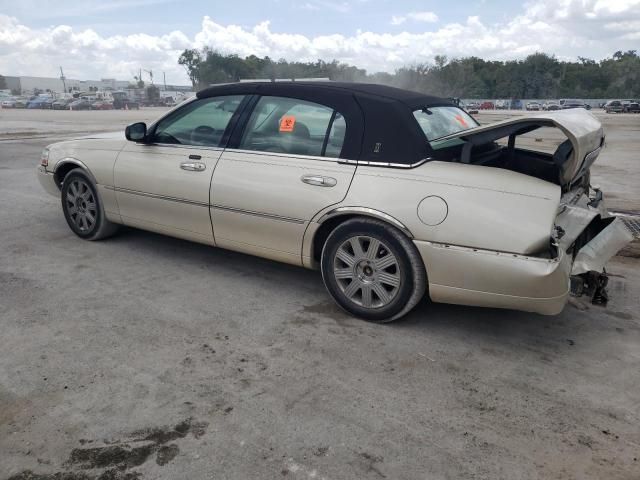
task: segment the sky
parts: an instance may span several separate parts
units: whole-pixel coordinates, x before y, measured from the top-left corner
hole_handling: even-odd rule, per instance
[[[598,60],[610,56],[617,50],[640,49],[640,0],[532,0],[520,3],[506,0],[456,0],[448,2],[432,0],[207,0],[182,1],[166,0],[0,0],[0,75],[59,76],[60,65],[68,78],[85,79],[116,78],[122,80],[132,79],[139,69],[152,70],[156,81],[165,73],[168,83],[189,84],[188,77],[176,60],[184,49],[208,46],[225,53],[307,61],[336,59],[372,71],[392,72],[401,66],[432,62],[435,55],[445,55],[449,58],[471,56],[500,60],[519,59],[537,51],[552,54],[563,60],[574,60],[580,56]]]

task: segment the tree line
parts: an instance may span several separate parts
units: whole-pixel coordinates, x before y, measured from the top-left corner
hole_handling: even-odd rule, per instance
[[[211,48],[201,50],[187,49],[180,55],[178,63],[184,67],[194,87],[198,89],[217,83],[234,82],[243,79],[312,78],[322,77],[337,81],[359,81],[385,84],[444,97],[480,98],[640,98],[640,57],[635,50],[617,51],[609,58],[597,61],[581,57],[576,61],[561,61],[554,56],[543,53],[535,53],[521,60],[497,61],[485,60],[477,57],[455,58],[450,59],[445,56],[436,56],[433,63],[417,64],[400,68],[393,73],[378,72],[370,73],[363,69],[334,60],[329,62],[321,60],[309,62],[274,60],[267,56],[262,58],[253,55],[243,58],[233,54],[224,54]]]

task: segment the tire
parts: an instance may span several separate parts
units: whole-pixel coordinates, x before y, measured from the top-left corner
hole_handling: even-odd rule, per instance
[[[96,186],[86,172],[80,168],[72,170],[66,175],[61,188],[61,200],[64,216],[71,230],[78,236],[86,240],[100,240],[112,235],[118,230],[119,226],[107,220],[104,212],[104,208],[101,199],[98,194]]]
[[[324,243],[321,260],[321,270],[324,283],[329,293],[340,307],[354,316],[376,323],[384,323],[399,319],[410,311],[425,294],[427,281],[424,265],[416,248],[409,238],[396,228],[378,220],[366,218],[357,218],[346,221],[335,228]]]

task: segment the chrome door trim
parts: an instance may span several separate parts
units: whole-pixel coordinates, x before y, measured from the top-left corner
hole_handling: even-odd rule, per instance
[[[104,186],[105,189],[112,190],[116,192],[125,193],[146,197],[170,201],[198,206],[207,207],[211,204],[204,202],[200,202],[181,198],[162,195],[145,192],[123,188],[111,186]]]
[[[259,212],[216,204],[210,206],[215,209],[223,210],[232,212],[237,213],[255,216],[277,220],[292,223],[299,224],[303,224],[307,222],[302,219],[295,218],[282,216],[274,214]]]
[[[320,219],[316,222],[320,224],[329,219],[340,215],[351,214],[355,214],[367,216],[379,219],[390,223],[399,229],[410,238],[413,239],[414,237],[408,228],[401,222],[392,216],[378,210],[366,207],[346,206],[341,207],[329,211],[320,217]]]

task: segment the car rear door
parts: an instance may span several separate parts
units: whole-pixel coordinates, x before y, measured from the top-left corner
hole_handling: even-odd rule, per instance
[[[211,190],[212,206],[211,214],[216,245],[294,264],[302,264],[301,250],[304,233],[310,220],[321,210],[344,199],[355,171],[355,166],[339,161],[347,126],[343,115],[329,107],[315,103],[287,97],[263,96],[257,102],[235,147],[226,149],[219,160],[213,177]]]
[[[124,224],[214,245],[209,209],[209,196],[211,177],[220,156],[235,114],[239,109],[245,96],[233,95],[199,99],[185,105],[161,120],[149,133],[148,143],[128,143],[118,157],[114,169],[114,187],[121,217]]]

